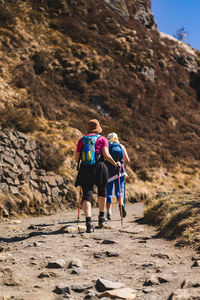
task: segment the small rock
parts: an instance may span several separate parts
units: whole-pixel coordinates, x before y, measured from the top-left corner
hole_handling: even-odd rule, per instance
[[[145,280],[144,285],[144,286],[148,286],[159,285],[160,283],[157,276],[153,275],[150,276],[150,277]]]
[[[106,291],[99,295],[100,298],[107,297],[117,299],[132,300],[136,298],[136,291],[132,289],[128,288],[120,288],[122,289],[117,289]]]
[[[53,291],[54,293],[59,294],[71,294],[70,288],[69,286],[64,284],[59,284],[61,285],[57,285]]]
[[[116,242],[112,240],[103,240],[102,243],[103,244],[107,245],[110,244],[115,244]]]
[[[194,262],[192,266],[193,267],[199,267],[200,265],[200,261],[198,260],[194,261]]]
[[[155,289],[151,287],[148,287],[142,290],[144,294],[145,293],[146,294],[151,293],[155,291]]]
[[[93,254],[94,258],[101,258],[106,254],[103,252],[97,252]]]
[[[83,283],[72,285],[71,288],[72,290],[78,293],[80,293],[84,291],[85,290],[93,288],[93,283],[91,282],[85,282],[87,283]]]
[[[38,277],[39,278],[47,278],[54,277],[58,277],[58,275],[56,273],[52,272],[43,272],[39,274]]]
[[[65,264],[65,260],[60,259],[52,262],[49,262],[47,266],[46,267],[48,268],[52,268],[57,269],[64,268]]]
[[[121,255],[119,253],[115,252],[106,251],[106,256],[109,257],[118,257]]]
[[[163,277],[159,276],[158,275],[158,279],[160,283],[166,283],[170,281],[171,280],[167,277],[161,276]]]
[[[146,268],[154,266],[153,265],[153,263],[145,263],[141,265],[143,266],[141,267]]]
[[[157,257],[163,259],[169,259],[169,255],[168,254],[157,253],[150,255],[153,257]]]
[[[85,226],[63,226],[65,227],[61,227],[59,230],[59,232],[65,233],[69,233],[73,234],[76,233],[83,232],[87,229],[86,228]]]
[[[107,280],[103,278],[99,278],[96,283],[96,288],[98,292],[103,292],[109,290],[115,289],[119,289],[125,286],[123,285],[125,284],[118,282],[114,282]]]
[[[80,259],[75,259],[77,258],[73,259],[72,262],[71,260],[68,266],[68,269],[73,268],[82,268],[82,261],[81,263]]]
[[[197,254],[193,256],[191,260],[194,261],[200,260],[200,254]]]

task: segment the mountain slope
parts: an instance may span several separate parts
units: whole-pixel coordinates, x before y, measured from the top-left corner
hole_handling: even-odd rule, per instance
[[[45,0],[14,1],[10,1],[1,1],[0,19],[1,85],[0,100],[3,126],[13,126],[20,130],[28,132],[39,130],[32,120],[38,118],[56,121],[67,120],[68,124],[84,132],[87,127],[87,120],[91,118],[97,118],[101,121],[105,134],[111,131],[116,131],[119,135],[121,140],[127,147],[131,157],[131,168],[141,180],[154,181],[151,170],[163,168],[171,170],[178,166],[194,169],[199,167],[200,128],[199,107],[200,94],[199,89],[200,74],[199,69],[200,56],[198,51],[158,31],[150,8],[151,4],[148,0],[127,1],[113,0],[66,0],[55,1]],[[20,116],[25,113],[31,121],[24,126],[25,121],[20,123]],[[19,117],[11,118],[9,112],[13,106]]]

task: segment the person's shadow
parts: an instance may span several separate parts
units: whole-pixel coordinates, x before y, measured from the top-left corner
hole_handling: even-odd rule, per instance
[[[57,230],[53,231],[42,231],[41,228],[55,226],[55,224],[44,224],[30,225],[28,228],[28,230],[35,230],[28,234],[20,236],[15,236],[7,238],[0,237],[0,242],[9,243],[19,242],[33,237],[39,236],[64,234],[66,234],[66,232],[65,230],[73,224],[85,223],[83,222],[85,221],[77,221],[77,220],[75,221],[61,222],[57,224],[65,224],[65,226],[63,226]],[[81,233],[78,229],[78,232],[76,233]]]

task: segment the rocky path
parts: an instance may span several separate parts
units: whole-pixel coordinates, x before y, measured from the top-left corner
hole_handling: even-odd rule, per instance
[[[136,299],[153,300],[174,299],[200,299],[200,254],[192,250],[176,249],[172,242],[168,242],[158,237],[155,228],[142,224],[143,207],[142,203],[126,205],[128,214],[123,223],[122,228],[117,205],[113,209],[113,220],[107,223],[106,227],[102,229],[96,229],[94,233],[88,234],[84,232],[84,218],[82,214],[78,229],[76,222],[77,210],[62,212],[49,216],[2,222],[0,224],[0,300],[15,299],[19,300],[32,299],[36,300],[63,299]],[[93,213],[93,222],[97,225],[98,210],[94,208]]]

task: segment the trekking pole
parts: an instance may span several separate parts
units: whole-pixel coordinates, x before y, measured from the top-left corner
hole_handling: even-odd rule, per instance
[[[82,190],[80,185],[79,196],[79,201],[78,210],[77,225],[79,223],[80,217],[80,208],[81,204]],[[77,164],[77,171],[79,171],[80,162],[81,158],[81,153],[79,153],[79,156]]]
[[[126,200],[126,178],[124,176],[124,206],[125,208]]]
[[[120,208],[121,223],[121,224],[123,228],[123,217],[122,210],[121,195],[121,190],[120,183],[120,179],[119,170],[118,172],[118,176],[119,190],[119,194]]]
[[[79,200],[78,211],[77,224],[79,223],[80,217],[80,208],[81,204],[82,192],[81,186],[80,185],[79,196]]]

